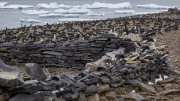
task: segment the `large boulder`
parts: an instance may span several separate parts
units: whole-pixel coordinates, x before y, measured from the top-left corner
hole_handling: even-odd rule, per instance
[[[13,72],[0,72],[0,86],[13,87],[19,86],[23,84],[24,82],[23,78],[20,76],[19,72],[11,71]]]
[[[44,81],[46,78],[46,76],[44,72],[40,67],[38,64],[34,63],[26,63],[25,66],[25,71],[28,76],[30,76],[31,79],[36,79],[40,81]]]

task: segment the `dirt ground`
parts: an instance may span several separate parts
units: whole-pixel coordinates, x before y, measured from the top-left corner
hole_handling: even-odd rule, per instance
[[[176,70],[180,71],[180,29],[178,30],[176,31],[167,32],[169,33],[163,32],[165,34],[161,35],[157,35],[151,38],[157,39],[157,41],[156,45],[160,45],[164,44],[168,45],[167,50],[168,51],[169,51],[168,63],[170,67],[172,70]],[[180,25],[179,27],[180,28]]]

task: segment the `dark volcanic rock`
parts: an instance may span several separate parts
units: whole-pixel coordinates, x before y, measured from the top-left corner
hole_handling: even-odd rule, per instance
[[[77,81],[74,85],[76,86],[74,87],[80,87],[85,85],[84,82]]]
[[[125,84],[133,86],[138,86],[136,85],[140,82],[136,80],[127,80],[123,83]]]
[[[0,86],[13,87],[15,87],[23,84],[24,82],[23,78],[22,78],[18,72],[13,72],[15,71],[11,72],[0,72]]]
[[[23,93],[19,93],[21,94],[18,94],[11,98],[9,101],[42,101],[43,100],[43,96],[40,94],[34,94],[28,95]]]
[[[77,92],[81,92],[86,90],[87,89],[87,85],[83,85],[85,86],[82,86],[76,89]]]
[[[46,78],[46,76],[44,72],[40,67],[38,64],[34,63],[26,63],[25,66],[25,71],[27,74],[28,75],[29,75],[31,79],[36,79],[40,81],[44,81]]]
[[[99,82],[98,81],[98,79],[96,78],[90,78],[92,79],[88,79],[83,82],[87,85],[92,84]]]
[[[3,60],[0,59],[0,71],[9,72],[9,71],[13,71],[13,69],[6,65]]]
[[[66,97],[67,100],[72,100],[78,98],[79,94],[79,92],[76,92],[71,95]]]
[[[89,94],[97,92],[97,87],[94,85],[89,86],[86,90],[86,93]]]
[[[69,83],[62,79],[58,81],[52,83],[51,86],[53,86],[57,88],[64,88],[70,85]]]
[[[75,80],[71,75],[67,74],[64,74],[60,77],[63,79],[67,82],[71,84],[75,82]]]

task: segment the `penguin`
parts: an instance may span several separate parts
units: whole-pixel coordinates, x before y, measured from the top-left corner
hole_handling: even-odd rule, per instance
[[[154,40],[150,37],[142,37],[142,41],[150,42],[154,42]]]
[[[150,49],[149,46],[141,46],[140,49],[143,53],[145,50],[149,50]]]
[[[122,60],[126,57],[122,54],[116,54],[115,56],[115,60]]]
[[[130,47],[126,47],[124,51],[126,54],[132,52],[134,52],[136,50],[135,46],[128,46]]]

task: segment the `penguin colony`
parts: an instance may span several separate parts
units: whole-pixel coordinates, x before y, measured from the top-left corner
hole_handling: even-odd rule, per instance
[[[113,34],[113,33],[119,36],[126,34],[132,33],[139,34],[144,38],[146,39],[150,36],[154,35],[159,34],[163,35],[164,32],[168,32],[174,30],[178,30],[178,26],[180,23],[180,18],[173,18],[173,15],[179,15],[180,13],[178,9],[174,8],[173,9],[169,9],[168,12],[151,14],[143,15],[130,16],[126,17],[113,18],[109,18],[105,20],[85,21],[76,21],[65,23],[61,23],[57,24],[55,23],[51,25],[47,23],[47,24],[43,26],[37,25],[39,26],[32,26],[32,25],[28,27],[26,25],[19,28],[8,29],[8,28],[5,29],[0,31],[0,44],[5,43],[21,44],[36,43],[41,43],[45,44],[54,43],[66,43],[71,42],[75,40],[80,40],[84,39],[86,40],[91,39],[103,34]]]
[[[180,18],[177,17],[180,15],[180,10],[173,8],[175,9],[169,9],[168,12],[151,14],[125,17],[116,18],[103,20],[74,22],[55,24],[51,25],[47,24],[43,26],[33,26],[10,29],[6,28],[5,30],[0,30],[0,58],[10,65],[18,64],[20,63],[35,62],[43,66],[48,67],[55,66],[60,67],[84,69],[85,64],[96,60],[100,58],[107,52],[111,52],[121,47],[125,47],[124,53],[127,54],[136,51],[136,46],[140,47],[140,51],[143,52],[150,49],[150,46],[154,47],[154,44],[150,45],[147,43],[155,41],[150,37],[158,34],[162,35],[173,30],[177,30],[180,23]],[[135,37],[130,35],[139,35],[143,44],[137,42],[133,42],[127,38],[123,39],[126,36]],[[121,59],[125,57],[121,54],[114,57],[117,59]],[[111,63],[108,59],[107,63]]]

